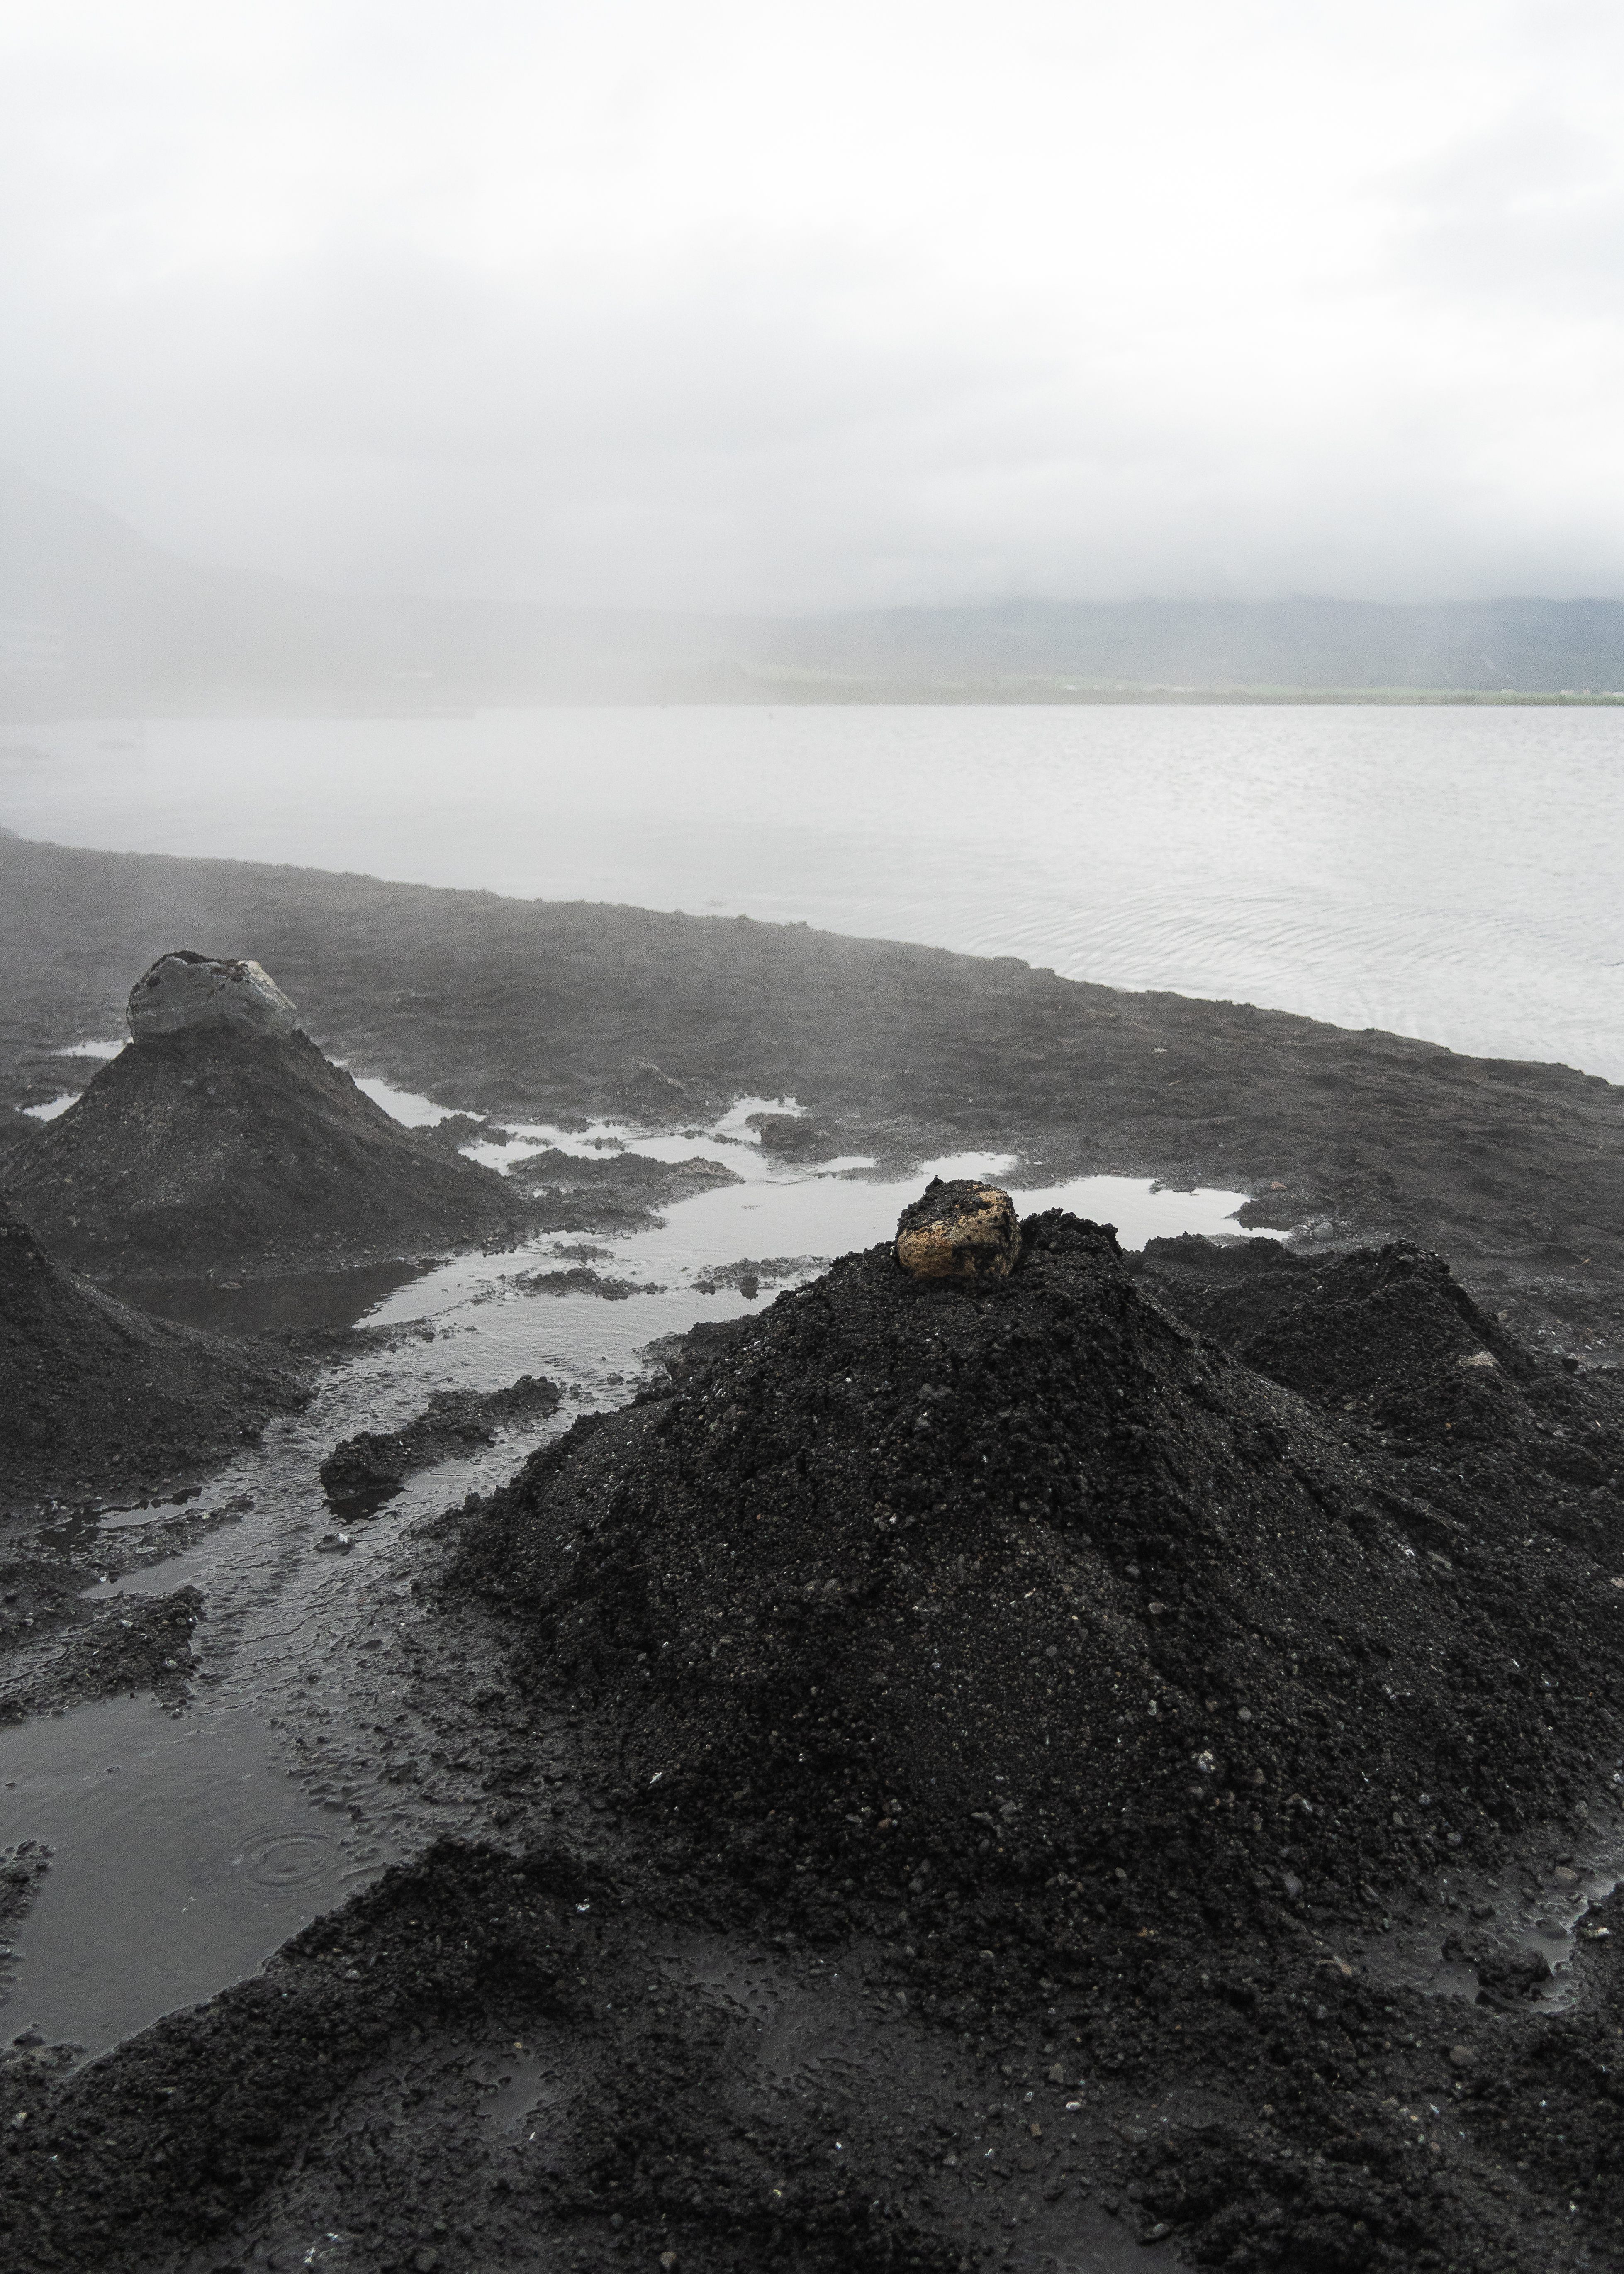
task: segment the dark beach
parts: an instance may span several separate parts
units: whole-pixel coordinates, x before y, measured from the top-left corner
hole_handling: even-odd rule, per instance
[[[350,1438],[334,1476],[360,1493],[415,1492],[384,1591],[306,1684],[314,1786],[355,1817],[447,1796],[457,1820],[284,1945],[261,1971],[85,2063],[27,2029],[26,1970],[0,2076],[9,2261],[31,2269],[695,2269],[1254,2267],[1516,2270],[1624,2263],[1612,2161],[1624,2026],[1617,1975],[1620,1405],[1620,1090],[1585,1076],[1240,1006],[1072,983],[1023,966],[787,928],[413,888],[306,870],[99,855],[0,839],[0,1097],[20,1108],[92,1076],[63,1043],[117,1033],[133,975],[178,945],[258,959],[295,999],[321,1053],[499,1124],[613,1116],[683,1134],[747,1096],[797,1098],[819,1145],[903,1174],[940,1153],[996,1148],[1054,1181],[1103,1172],[1240,1191],[1274,1242],[1162,1241],[1125,1256],[1107,1231],[1055,1215],[1028,1220],[1019,1267],[996,1288],[919,1287],[878,1247],[665,1348],[618,1412],[592,1412],[458,1495],[422,1467],[550,1410],[547,1383],[506,1408],[433,1405]],[[41,1521],[33,1477],[8,1529],[5,1684],[15,1715],[132,1690],[196,1710],[185,1639],[211,1607],[171,1589],[128,1625],[79,1594],[108,1557]],[[165,1446],[86,1440],[141,1481],[209,1467],[199,1398],[224,1437],[289,1412],[379,1330],[313,1321],[184,1340],[189,1387]],[[448,1144],[418,1134],[426,1228],[368,1239],[368,1266],[508,1238],[523,1220],[590,1235],[695,1188],[612,1163],[508,1223]],[[10,1128],[0,1187],[55,1191],[26,1118]],[[23,1853],[4,1866],[15,1943],[50,1872]],[[274,1239],[244,1267],[239,1232],[230,1277],[312,1267]],[[113,1260],[83,1241],[65,1261],[108,1284]]]

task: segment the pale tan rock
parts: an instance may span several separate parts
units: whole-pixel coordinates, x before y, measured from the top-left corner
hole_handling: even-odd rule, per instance
[[[914,1276],[939,1279],[968,1279],[1009,1276],[1019,1254],[1019,1225],[1013,1201],[1004,1188],[970,1179],[945,1181],[936,1178],[899,1218],[895,1250],[898,1264]]]

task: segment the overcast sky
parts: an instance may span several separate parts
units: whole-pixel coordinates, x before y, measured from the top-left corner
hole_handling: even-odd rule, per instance
[[[786,608],[1050,596],[1624,592],[1624,10],[1584,0],[0,0],[0,456],[109,506],[174,549],[335,584],[616,603]]]

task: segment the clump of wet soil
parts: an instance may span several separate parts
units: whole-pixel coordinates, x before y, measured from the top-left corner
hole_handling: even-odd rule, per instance
[[[655,1283],[640,1283],[604,1275],[585,1265],[574,1265],[567,1269],[513,1274],[508,1283],[525,1294],[562,1297],[583,1294],[611,1301],[625,1301],[634,1295],[664,1293],[665,1288]]]
[[[827,1268],[828,1258],[801,1256],[798,1257],[743,1258],[726,1264],[708,1267],[693,1281],[695,1291],[704,1295],[726,1289],[736,1290],[752,1301],[763,1288],[771,1290]]]
[[[192,1472],[257,1436],[270,1416],[297,1409],[308,1395],[296,1374],[216,1337],[133,1311],[75,1276],[47,1254],[32,1231],[0,1201],[0,1507],[150,1485]]]
[[[672,1164],[628,1152],[578,1156],[548,1147],[511,1163],[510,1179],[530,1194],[538,1227],[551,1231],[618,1232],[657,1228],[664,1222],[658,1211],[698,1193],[741,1182],[737,1173],[720,1163],[699,1156]]]
[[[529,1374],[495,1391],[442,1390],[432,1394],[424,1411],[395,1432],[362,1432],[338,1443],[320,1466],[320,1479],[332,1505],[341,1513],[354,1514],[375,1508],[400,1491],[410,1476],[448,1458],[492,1444],[503,1427],[545,1417],[557,1410],[562,1394],[556,1382]]]
[[[195,1485],[147,1503],[147,1521],[103,1529],[92,1505],[46,1513],[45,1521],[16,1520],[0,1537],[0,1722],[11,1722],[100,1697],[150,1689],[169,1706],[185,1701],[193,1668],[188,1638],[203,1608],[198,1591],[185,1586],[167,1596],[134,1593],[86,1600],[89,1587],[169,1561],[222,1527],[239,1523],[254,1502],[243,1493],[212,1506],[205,1505]]]
[[[763,1152],[790,1161],[816,1161],[827,1159],[840,1153],[839,1139],[808,1117],[778,1113],[758,1113],[747,1117],[747,1126],[756,1130]]]
[[[455,1111],[446,1114],[440,1121],[424,1125],[421,1133],[426,1140],[454,1154],[460,1153],[463,1147],[477,1141],[502,1144],[514,1141],[513,1132],[466,1112]]]
[[[29,1838],[0,1850],[0,1932],[15,1928],[28,1913],[41,1882],[49,1869],[52,1851],[46,1843]]]
[[[507,1243],[534,1220],[523,1190],[391,1119],[301,1033],[247,1033],[217,1024],[143,1036],[102,1067],[77,1103],[10,1163],[12,1204],[54,1251],[82,1270],[131,1278],[229,1277],[320,1269],[417,1253],[431,1244]]]
[[[53,1607],[59,1615],[50,1649],[41,1653],[14,1652],[0,1679],[0,1722],[21,1721],[28,1715],[91,1699],[147,1692],[175,1710],[188,1700],[192,1667],[192,1635],[204,1611],[199,1590],[185,1585],[164,1596],[130,1595],[91,1607],[70,1599]],[[0,1641],[26,1640],[1,1628]]]

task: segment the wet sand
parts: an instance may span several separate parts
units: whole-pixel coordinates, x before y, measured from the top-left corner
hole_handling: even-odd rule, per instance
[[[357,1331],[331,1286],[251,1321],[316,1394],[182,1506],[64,1519],[53,1552],[101,1618],[168,1621],[112,1701],[51,1718],[79,1690],[71,1667],[19,1636],[28,1681],[17,1764],[50,1791],[58,1856],[17,1883],[12,2044],[1,2067],[9,2248],[28,2267],[214,2270],[302,2264],[452,2273],[624,2263],[726,2270],[1156,2264],[1524,2269],[1624,2263],[1606,2157],[1621,2012],[1610,1890],[1624,1851],[1602,1738],[1570,1794],[1532,1795],[1500,1842],[1297,1899],[1284,1882],[1214,1916],[1130,1852],[1090,1891],[1066,1972],[1014,1928],[938,1967],[924,1938],[943,1929],[906,1883],[864,1917],[808,1914],[805,1890],[652,1835],[590,1697],[547,1696],[520,1679],[513,1606],[456,1584],[478,1495],[579,1415],[682,1390],[685,1359],[663,1337],[709,1318],[694,1348],[709,1365],[780,1286],[804,1284],[860,1216],[944,1156],[997,1157],[1028,1193],[1106,1172],[1212,1186],[1224,1204],[1147,1192],[1138,1239],[1192,1226],[1282,1224],[1310,1260],[1401,1232],[1445,1252],[1500,1335],[1561,1392],[1560,1351],[1604,1403],[1623,1299],[1613,1211],[1618,1092],[1562,1070],[1498,1064],[1263,1012],[1066,984],[1019,967],[748,925],[517,904],[222,864],[143,862],[6,846],[6,1072],[17,1099],[60,1083],[62,1037],[96,1035],[153,945],[222,931],[317,1005],[329,1050],[549,1150],[592,1149],[587,1114],[656,1129],[648,1156],[737,1158],[715,1126],[738,1105],[796,1098],[859,1172],[786,1163],[765,1222],[757,1171],[650,1210],[646,1177],[555,1186],[570,1216],[515,1255],[451,1258],[382,1295]],[[340,1439],[409,1423],[428,1392],[496,1389],[529,1370],[560,1382],[560,1417],[421,1474],[346,1534],[317,1473]],[[70,1845],[87,1781],[112,1788],[187,1744],[217,1747],[208,1775],[178,1777],[146,1864],[132,1849],[123,1944],[94,1966]],[[222,1980],[281,1946],[261,1973],[125,2038],[174,1996],[175,1914],[225,1874],[229,1901],[208,1911]],[[26,2027],[34,1965],[70,1984],[91,2064]],[[1564,1487],[1604,1555],[1617,1494],[1601,1473]],[[587,1270],[640,1292],[523,1286]],[[46,970],[46,907],[74,915]],[[352,1884],[365,1893],[284,1944]]]

